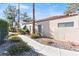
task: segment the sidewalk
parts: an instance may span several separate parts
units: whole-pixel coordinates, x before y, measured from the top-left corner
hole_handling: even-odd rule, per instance
[[[19,35],[19,37],[21,37],[23,41],[27,42],[27,43],[35,49],[35,51],[47,56],[79,56],[79,52],[71,51],[66,50],[53,47],[41,44],[40,43],[35,41],[28,37],[24,35]]]

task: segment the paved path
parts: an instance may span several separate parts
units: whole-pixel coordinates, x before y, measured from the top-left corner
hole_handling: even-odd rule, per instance
[[[19,35],[19,37],[21,37],[23,41],[27,42],[27,43],[35,49],[35,51],[47,56],[79,56],[79,52],[66,50],[57,48],[55,47],[53,47],[41,44],[38,42],[37,42],[34,40],[24,35]]]

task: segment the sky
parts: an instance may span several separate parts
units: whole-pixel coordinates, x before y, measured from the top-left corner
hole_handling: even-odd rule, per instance
[[[40,19],[41,19],[51,16],[62,15],[68,6],[66,3],[36,3],[35,6],[35,16],[37,20]],[[20,3],[20,11],[21,13],[26,12],[27,12],[28,16],[30,16],[32,19],[32,3]],[[4,18],[5,17],[3,11],[4,10],[6,9],[9,4],[7,4],[9,3],[0,3],[0,18]],[[17,8],[18,4],[12,3],[11,3],[10,5],[16,6]]]

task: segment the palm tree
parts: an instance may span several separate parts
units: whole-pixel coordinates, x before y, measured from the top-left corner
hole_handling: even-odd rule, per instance
[[[33,3],[33,29],[31,30],[33,30],[32,34],[35,34],[35,3]]]

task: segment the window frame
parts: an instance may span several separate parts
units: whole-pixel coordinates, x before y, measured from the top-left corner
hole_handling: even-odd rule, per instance
[[[66,22],[58,23],[58,27],[74,27],[74,21],[70,21],[72,22]]]

